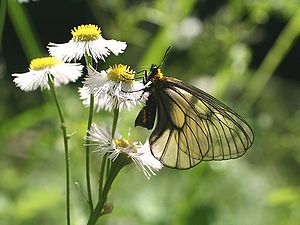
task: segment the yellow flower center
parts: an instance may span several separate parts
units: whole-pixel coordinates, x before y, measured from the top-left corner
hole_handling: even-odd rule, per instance
[[[120,64],[112,66],[111,66],[108,71],[107,75],[110,80],[117,81],[123,81],[129,83],[133,82],[134,77],[132,68],[131,70],[130,67],[131,66]]]
[[[53,67],[54,66],[62,62],[58,59],[51,57],[41,57],[43,58],[38,58],[34,59],[30,62],[30,66],[29,66],[31,70],[40,70]]]
[[[71,33],[73,37],[72,39],[76,41],[91,41],[97,39],[101,36],[101,29],[100,27],[96,25],[89,24],[87,25],[81,25],[77,27],[74,27],[72,31],[71,29]]]
[[[122,138],[118,139],[114,139],[114,142],[117,147],[126,148],[128,148],[131,144],[131,142],[129,140]]]

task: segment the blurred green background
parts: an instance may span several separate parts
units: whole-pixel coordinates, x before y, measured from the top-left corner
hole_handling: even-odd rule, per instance
[[[112,56],[99,66],[103,69],[113,63],[126,63],[137,69],[147,68],[153,63],[159,64],[167,47],[173,47],[163,66],[164,73],[193,84],[214,95],[238,111],[252,125],[255,135],[254,145],[242,159],[220,162],[204,162],[191,170],[179,171],[164,168],[149,181],[134,167],[122,172],[114,184],[108,201],[115,203],[113,213],[104,217],[101,224],[114,225],[199,225],[298,225],[300,220],[300,81],[299,73],[300,57],[300,1],[296,0],[158,0],[151,1],[121,0],[102,1],[98,0],[43,0],[20,5],[14,0],[0,0],[0,21],[1,52],[0,65],[0,225],[49,225],[65,223],[64,158],[63,143],[56,110],[48,91],[24,93],[15,87],[10,74],[17,72],[26,72],[31,59],[47,55],[45,46],[50,42],[60,43],[68,41],[71,37],[70,30],[75,26],[88,23],[100,24],[104,38],[122,40],[128,42],[128,49],[119,57]],[[69,132],[77,131],[70,141],[72,181],[72,217],[74,225],[85,224],[88,211],[80,192],[85,192],[84,156],[83,139],[86,127],[87,111],[80,102],[77,90],[83,80],[58,90],[58,94],[63,104]],[[125,137],[130,126],[131,138],[144,141],[149,133],[142,129],[133,127],[137,109],[129,113],[121,113],[120,129]],[[110,113],[97,113],[95,122],[113,122]],[[93,163],[94,186],[97,181],[99,155],[94,152]]]

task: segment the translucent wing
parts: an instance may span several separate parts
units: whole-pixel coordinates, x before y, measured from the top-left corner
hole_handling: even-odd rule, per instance
[[[155,92],[158,113],[156,126],[150,137],[151,150],[154,156],[166,166],[179,169],[187,169],[194,166],[203,160],[221,160],[237,158],[243,155],[252,144],[254,138],[253,133],[247,122],[231,109],[221,102],[203,91],[173,78],[165,78],[160,81],[160,87]]]

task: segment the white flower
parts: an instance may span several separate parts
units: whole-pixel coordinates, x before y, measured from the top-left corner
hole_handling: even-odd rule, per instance
[[[76,28],[76,27],[71,31],[73,38],[69,42],[60,44],[49,43],[48,48],[50,55],[63,60],[69,62],[73,60],[79,60],[86,54],[93,57],[96,62],[100,59],[105,61],[105,57],[107,57],[111,52],[116,55],[123,52],[128,45],[124,42],[113,40],[107,40],[102,37],[100,27],[95,25],[89,24],[87,25],[81,25]]]
[[[11,75],[15,77],[13,81],[14,81],[17,87],[24,91],[32,91],[38,89],[39,87],[42,89],[49,88],[48,81],[50,75],[53,77],[54,85],[58,86],[66,84],[70,82],[75,82],[82,74],[83,66],[77,63],[65,63],[55,58],[51,57],[46,57],[42,58],[37,58],[32,60],[29,67],[29,72],[17,74],[17,72]]]
[[[113,139],[110,137],[112,136],[111,131],[107,126],[97,126],[96,124],[92,124],[90,129],[88,132],[90,136],[88,136],[85,138],[91,141],[96,142],[97,146],[97,150],[103,155],[107,153],[109,158],[113,161],[122,154],[124,154],[132,160],[138,168],[138,169],[142,171],[147,178],[150,179],[151,175],[155,175],[155,172],[160,170],[163,166],[151,153],[149,143],[147,142],[143,144],[139,142],[130,142],[129,140],[122,138],[120,134],[117,131]]]
[[[94,94],[94,104],[97,111],[104,109],[110,111],[114,108],[118,107],[121,111],[126,108],[129,109],[134,107],[140,102],[146,102],[147,94],[142,91],[144,87],[142,83],[134,81],[134,73],[129,66],[119,64],[109,68],[108,70],[99,72],[94,69],[89,65],[88,68],[88,75],[84,82],[84,86],[79,89],[80,96],[85,106],[89,106],[90,102],[90,94]]]

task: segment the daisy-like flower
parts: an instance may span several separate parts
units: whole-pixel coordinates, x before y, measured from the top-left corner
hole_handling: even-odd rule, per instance
[[[107,153],[108,154],[108,158],[114,161],[122,155],[124,155],[132,160],[138,168],[138,169],[142,171],[147,178],[150,179],[151,175],[155,175],[155,172],[159,171],[163,166],[159,161],[152,156],[150,149],[149,143],[147,142],[143,144],[139,142],[132,142],[122,137],[117,131],[113,139],[111,139],[112,134],[110,129],[106,126],[99,126],[95,124],[92,124],[90,129],[88,132],[90,136],[88,136],[85,138],[97,144],[97,150],[103,155]]]
[[[121,110],[127,108],[129,109],[134,107],[140,102],[145,102],[147,98],[147,94],[142,91],[143,87],[143,83],[134,81],[134,71],[128,66],[119,64],[117,65],[111,66],[108,70],[99,72],[97,71],[89,65],[88,68],[88,75],[84,82],[84,86],[79,89],[80,96],[85,106],[89,106],[90,102],[90,94],[94,94],[94,104],[97,111],[104,109],[110,111],[114,108],[118,107]]]
[[[38,58],[31,60],[29,68],[29,72],[17,74],[17,72],[11,75],[15,77],[13,81],[14,81],[17,87],[24,91],[32,91],[38,89],[39,87],[42,89],[49,88],[48,81],[49,75],[53,77],[54,86],[58,86],[66,84],[70,82],[75,82],[82,74],[83,66],[77,63],[65,63],[58,59],[51,57],[44,57],[42,58]]]
[[[60,44],[49,43],[48,48],[50,55],[56,57],[65,61],[69,62],[73,60],[79,60],[86,54],[93,57],[96,62],[100,59],[105,61],[105,57],[107,57],[111,52],[116,55],[123,52],[128,45],[124,42],[113,40],[107,40],[102,37],[101,33],[101,29],[96,25],[89,24],[87,25],[82,25],[75,27],[71,30],[72,38],[69,42]]]

